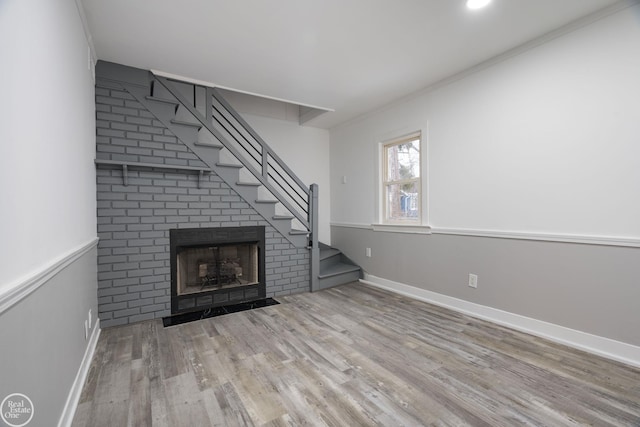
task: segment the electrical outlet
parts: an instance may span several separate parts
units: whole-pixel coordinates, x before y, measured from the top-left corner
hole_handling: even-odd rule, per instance
[[[473,288],[477,288],[478,284],[478,276],[475,274],[469,274],[469,277],[468,286]]]
[[[89,309],[88,314],[88,326],[90,330],[92,327],[92,309]]]
[[[371,252],[371,248],[366,248],[365,253],[366,257],[370,257],[372,256]]]

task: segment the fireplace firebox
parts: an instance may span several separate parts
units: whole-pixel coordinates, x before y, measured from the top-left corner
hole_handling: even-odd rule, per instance
[[[177,314],[202,310],[209,308],[266,298],[265,265],[265,226],[251,226],[246,227],[195,228],[170,230],[171,296],[171,314]]]

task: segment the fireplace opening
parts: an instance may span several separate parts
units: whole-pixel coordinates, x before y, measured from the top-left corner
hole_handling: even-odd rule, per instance
[[[171,267],[171,300],[172,314],[177,314],[237,303],[258,300],[266,297],[266,289],[264,269],[264,227],[258,226],[234,227],[183,229],[170,229]]]
[[[254,243],[215,246],[187,247],[177,253],[177,294],[181,295],[211,290],[258,284],[258,245]]]

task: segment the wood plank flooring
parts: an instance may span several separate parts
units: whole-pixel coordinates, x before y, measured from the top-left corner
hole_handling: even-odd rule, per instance
[[[640,370],[444,309],[358,283],[354,283],[316,293],[277,298],[283,304],[164,328],[159,320],[103,330],[72,426],[128,426],[434,426],[640,426]]]

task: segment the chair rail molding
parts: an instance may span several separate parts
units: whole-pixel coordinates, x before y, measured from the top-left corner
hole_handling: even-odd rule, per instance
[[[98,238],[96,237],[53,260],[40,269],[0,289],[0,314],[1,314],[38,289],[58,273],[95,247],[98,242]]]
[[[498,238],[524,240],[532,240],[553,242],[585,244],[628,247],[640,247],[640,239],[623,237],[609,236],[584,235],[557,233],[543,233],[520,231],[505,231],[480,229],[444,228],[435,227],[431,229],[433,234],[441,234]]]
[[[520,231],[509,231],[482,229],[450,228],[429,227],[424,227],[428,232],[416,233],[419,234],[431,234],[452,235],[506,239],[527,240],[567,243],[585,244],[607,246],[630,247],[640,247],[640,238],[611,236],[585,235],[554,233],[543,233]],[[349,223],[331,222],[331,226],[336,227],[360,229],[375,230],[380,227],[375,224]],[[396,230],[390,228],[378,231],[397,232],[402,232],[402,229]]]

